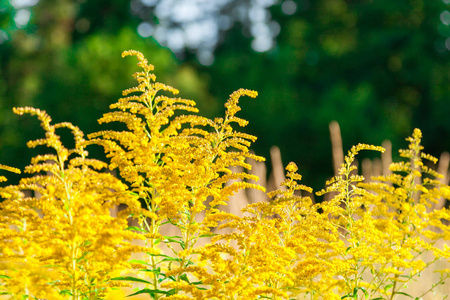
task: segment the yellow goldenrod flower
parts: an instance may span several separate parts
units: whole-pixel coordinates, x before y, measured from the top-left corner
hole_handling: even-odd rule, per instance
[[[126,267],[131,252],[140,250],[126,242],[140,237],[127,229],[127,216],[114,218],[110,214],[110,208],[123,202],[132,208],[141,207],[136,198],[125,192],[126,186],[110,174],[94,171],[103,168],[107,165],[99,161],[86,158],[85,142],[82,132],[70,123],[51,124],[51,118],[43,111],[29,107],[13,109],[18,114],[29,113],[38,117],[45,132],[45,138],[27,143],[31,147],[44,145],[52,149],[56,154],[38,155],[31,160],[31,164],[25,168],[25,172],[35,176],[21,179],[18,185],[1,188],[0,194],[7,199],[0,204],[0,223],[2,227],[0,239],[0,264],[4,277],[0,279],[6,292],[15,298],[30,297],[50,299],[66,299],[65,295],[71,295],[71,299],[96,299],[106,293],[110,286],[110,272]],[[56,132],[57,128],[68,128],[73,132],[76,146],[72,149],[65,148]],[[32,190],[36,195],[29,197],[24,197],[23,190]]]

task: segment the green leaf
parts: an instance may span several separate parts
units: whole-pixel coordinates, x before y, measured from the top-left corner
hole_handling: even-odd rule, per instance
[[[164,242],[177,243],[181,245],[181,244],[185,242],[183,242],[181,237],[177,236],[164,236]]]
[[[133,259],[129,261],[129,263],[133,263],[146,265],[150,265],[149,263],[143,260],[141,260]]]
[[[358,299],[357,292],[358,294],[358,290],[364,291],[363,292],[366,297],[368,294],[365,288],[361,287],[357,287],[355,288],[354,288],[353,292],[341,297],[341,299],[349,298]]]
[[[173,262],[171,261],[180,262],[182,261],[181,259],[172,257],[167,255],[161,254],[153,254],[146,252],[149,256],[156,257],[164,257],[164,259],[160,260],[158,263],[158,264],[162,262],[168,262],[166,261]]]
[[[366,297],[368,294],[366,289],[362,287],[358,287],[354,288],[354,292],[353,290],[354,295],[357,295],[358,290],[364,291],[363,292]]]
[[[186,267],[187,266],[195,265],[195,263],[190,260],[186,263]]]
[[[176,293],[176,289],[172,289],[168,291],[167,295],[170,295],[168,296],[173,295]]]
[[[180,274],[180,279],[190,284],[190,282],[186,274],[182,274],[181,276]]]
[[[385,286],[384,289],[385,292],[394,286],[392,285],[394,284],[389,284]]]
[[[150,289],[147,288],[145,289],[140,290],[135,293],[126,296],[128,297],[137,295],[142,294],[146,294],[153,295],[160,294],[169,295],[169,293],[165,291]]]
[[[213,237],[219,235],[214,233],[210,233],[208,234],[203,234],[199,236],[200,238],[209,237]]]
[[[172,261],[180,262],[183,260],[179,258],[167,257],[168,258],[163,258],[165,259],[161,260],[161,262]]]
[[[406,296],[411,298],[415,298],[414,297],[406,293],[402,292],[394,292],[394,295],[398,294]]]
[[[180,236],[164,236],[165,239],[176,239],[180,240],[183,238]]]
[[[133,277],[129,276],[124,276],[126,277],[117,277],[110,279],[113,280],[118,280],[129,281],[145,283],[150,284],[152,283],[143,279]]]
[[[154,257],[163,257],[170,258],[172,257],[164,254],[155,254],[147,252],[145,253],[148,255]]]
[[[161,225],[171,224],[176,226],[176,223],[172,222],[169,218],[168,220],[161,223]]]
[[[145,232],[145,230],[136,226],[129,226],[131,227],[127,227],[126,230],[132,230],[141,232]]]
[[[66,295],[73,296],[73,294],[69,291],[71,290],[62,290],[60,293],[60,295]]]
[[[81,257],[77,258],[76,261],[78,264],[81,260],[82,261],[86,260],[86,256],[92,252],[88,251],[86,252],[84,252]]]
[[[143,269],[139,271],[144,272],[150,272],[155,274],[159,276],[160,275],[166,276],[165,275],[165,274],[160,272],[160,270],[162,269],[158,268],[154,270],[152,269]]]
[[[80,246],[85,247],[91,245],[92,243],[92,242],[88,240],[86,241]]]

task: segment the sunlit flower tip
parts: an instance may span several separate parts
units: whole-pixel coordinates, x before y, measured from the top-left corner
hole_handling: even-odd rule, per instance
[[[297,165],[293,162],[291,162],[287,165],[286,170],[289,172],[296,172],[298,169]]]
[[[0,169],[15,173],[19,174],[22,172],[18,169],[13,167],[11,167],[4,165],[0,164]]]
[[[253,90],[246,90],[246,95],[252,98],[256,98],[258,96],[258,92]]]
[[[143,54],[141,52],[134,50],[127,50],[122,52],[122,57],[131,56],[136,56],[139,60],[143,60],[144,58]]]
[[[435,157],[429,154],[424,153],[420,153],[421,157],[421,158],[426,159],[434,163],[435,165],[438,161],[439,160]]]
[[[415,139],[421,139],[422,137],[422,133],[420,129],[416,128],[415,128],[413,132],[412,138],[413,137]]]
[[[385,151],[385,149],[384,148],[380,146],[376,146],[367,144],[363,144],[361,143],[352,147],[350,151],[349,152],[349,156],[353,156],[358,154],[361,150],[371,150],[378,151],[384,153]]]

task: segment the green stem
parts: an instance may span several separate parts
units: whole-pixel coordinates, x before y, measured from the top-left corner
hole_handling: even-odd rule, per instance
[[[159,231],[159,227],[154,218],[151,219],[151,224],[150,231],[152,235],[153,236]],[[159,290],[158,287],[158,276],[155,272],[151,272],[153,273],[153,289],[155,290]],[[157,264],[158,264],[154,256],[151,256],[151,260],[152,270],[156,270],[157,268]],[[154,242],[154,238],[152,237],[150,240],[150,246],[152,250],[155,246]],[[160,298],[159,293],[154,294],[154,299],[157,300]],[[152,201],[151,204],[152,211],[154,211],[154,204]]]
[[[67,214],[69,218],[69,222],[70,228],[76,231],[76,224],[74,224],[71,208],[71,185],[67,181],[65,175],[65,171],[64,162],[59,152],[58,154],[58,158],[60,173],[60,178],[63,182],[66,195],[66,197],[64,205],[64,209],[67,209]],[[72,299],[75,300],[79,299],[76,283],[77,285],[77,246],[75,240],[72,240],[70,245],[71,255],[71,287]]]

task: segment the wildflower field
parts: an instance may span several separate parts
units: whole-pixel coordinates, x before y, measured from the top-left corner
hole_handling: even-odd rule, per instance
[[[54,124],[46,111],[28,107],[14,108],[17,115],[30,114],[39,119],[46,137],[28,142],[28,147],[38,147],[41,151],[23,171],[7,165],[0,165],[4,175],[0,179],[7,182],[8,172],[26,173],[17,185],[4,185],[0,190],[3,200],[0,204],[0,293],[7,299],[125,299],[129,294],[144,299],[439,299],[446,298],[440,287],[449,285],[450,270],[434,268],[434,276],[425,279],[428,288],[412,295],[409,288],[423,279],[422,274],[437,265],[443,266],[450,261],[450,213],[445,206],[437,208],[435,204],[444,199],[450,199],[450,188],[434,169],[437,159],[423,151],[421,130],[417,129],[407,139],[407,148],[399,151],[403,161],[391,163],[391,174],[372,178],[368,181],[356,172],[355,158],[362,151],[385,151],[381,146],[358,144],[349,150],[338,172],[316,196],[328,195],[326,202],[313,201],[311,188],[300,183],[301,177],[294,162],[287,165],[285,179],[275,191],[267,191],[268,201],[264,198],[243,208],[241,215],[231,214],[224,209],[233,195],[244,189],[266,190],[251,172],[251,161],[264,161],[263,157],[248,151],[256,137],[240,131],[248,122],[238,117],[240,97],[257,97],[256,91],[241,89],[231,94],[225,105],[225,116],[211,120],[199,115],[194,101],[167,96],[179,90],[156,81],[152,66],[140,52],[124,51],[123,56],[136,56],[140,70],[133,75],[139,84],[124,91],[122,96],[98,122],[115,124],[117,129],[85,134],[76,126],[66,122]],[[102,146],[109,161],[105,162],[89,158],[87,149]],[[58,131],[64,128],[73,132],[74,146],[71,150],[62,143]],[[121,207],[116,216],[110,213],[115,207]],[[104,170],[116,171],[117,177]],[[235,171],[237,166],[247,171]]]

